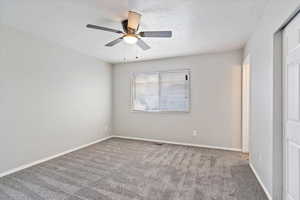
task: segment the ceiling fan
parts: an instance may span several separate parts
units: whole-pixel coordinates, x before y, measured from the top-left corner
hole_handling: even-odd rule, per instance
[[[123,31],[118,30],[90,24],[87,24],[87,28],[97,29],[105,31],[112,32],[119,34],[123,34],[122,35],[121,37],[106,44],[105,46],[110,47],[111,47],[119,43],[124,40],[126,43],[131,44],[137,44],[141,49],[146,50],[150,49],[150,46],[144,42],[141,38],[145,37],[164,38],[168,38],[172,37],[172,31],[143,31],[138,33],[138,32],[141,16],[142,15],[136,12],[130,11],[128,13],[128,19],[122,21],[122,23]]]

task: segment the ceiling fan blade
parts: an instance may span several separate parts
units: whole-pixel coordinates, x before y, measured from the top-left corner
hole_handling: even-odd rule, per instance
[[[172,31],[144,31],[146,32],[141,32],[138,34],[142,37],[156,37],[167,38],[172,37]]]
[[[117,39],[110,42],[105,45],[105,46],[110,47],[115,45],[119,43],[123,40],[123,37],[121,37]]]
[[[87,24],[86,27],[88,28],[97,29],[105,31],[112,32],[116,33],[123,34],[123,32],[119,30],[108,28],[95,25],[89,24]]]
[[[128,14],[128,28],[132,29],[136,31],[138,29],[141,17],[141,14],[137,13],[138,12],[129,11]]]
[[[141,48],[144,50],[146,50],[150,49],[150,46],[143,41],[142,39],[138,38],[138,40],[136,44]]]

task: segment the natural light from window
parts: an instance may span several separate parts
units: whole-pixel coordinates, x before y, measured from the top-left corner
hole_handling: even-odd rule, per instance
[[[135,111],[158,112],[189,112],[190,108],[190,70],[177,70],[175,71],[165,71],[155,72],[137,73],[133,73],[132,78],[132,110]]]

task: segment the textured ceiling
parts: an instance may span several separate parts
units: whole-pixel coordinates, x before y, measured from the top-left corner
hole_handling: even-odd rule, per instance
[[[222,51],[241,48],[249,37],[263,12],[267,0],[12,0],[0,0],[0,15],[1,23],[11,26],[21,31],[28,32],[38,37],[43,38],[88,55],[97,57],[107,62],[113,63],[117,63],[125,61],[135,61],[137,56],[139,60],[144,60]],[[118,37],[118,34],[111,33],[98,30],[91,30],[84,27],[89,23],[119,29],[121,29],[120,21],[126,18],[128,9],[140,12],[142,15],[140,30],[173,30],[173,38],[169,39],[148,38],[144,39],[152,48],[146,52],[141,50],[136,46],[122,43],[110,48],[103,46],[108,42]]]

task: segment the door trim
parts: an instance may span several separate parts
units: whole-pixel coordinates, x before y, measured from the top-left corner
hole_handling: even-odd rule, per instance
[[[250,129],[249,131],[250,125],[250,90],[251,86],[250,81],[251,68],[250,59],[250,54],[248,54],[245,58],[243,62],[242,71],[242,149],[243,153],[248,153],[249,151],[249,145]]]
[[[283,95],[283,51],[282,44],[283,46],[282,40],[283,42],[282,33],[283,29],[282,29],[274,34],[274,48],[273,57],[274,61],[273,72],[273,127],[273,170],[272,174],[273,180],[273,186],[272,190],[273,192],[272,196],[274,200],[282,200],[283,194],[283,148]]]

